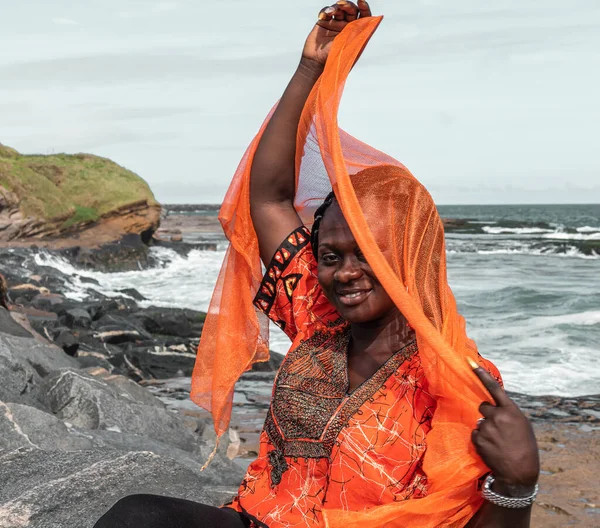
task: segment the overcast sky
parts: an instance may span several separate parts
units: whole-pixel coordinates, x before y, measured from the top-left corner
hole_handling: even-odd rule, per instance
[[[228,0],[220,2],[128,0],[0,0],[0,141],[25,153],[86,152],[108,157],[145,177],[161,202],[220,202],[240,157],[295,68],[303,42],[323,1]],[[341,125],[352,134],[402,161],[430,190],[438,203],[600,203],[600,0],[402,0],[372,0],[373,11],[387,16],[351,78],[343,99]]]

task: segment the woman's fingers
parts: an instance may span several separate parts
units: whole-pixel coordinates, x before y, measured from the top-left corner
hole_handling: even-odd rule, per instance
[[[345,13],[340,6],[334,4],[334,5],[323,8],[320,13],[317,25],[325,29],[336,32],[341,32],[348,23],[345,19]]]
[[[328,22],[332,20],[348,22],[351,22],[360,17],[371,16],[370,8],[366,2],[358,2],[358,4],[347,0],[338,0],[337,3],[323,8],[319,15],[319,21]]]
[[[358,6],[354,3],[346,0],[339,0],[336,5],[338,6],[340,10],[344,13],[346,22],[350,22],[357,19],[359,14]]]
[[[495,410],[497,410],[497,407],[488,402],[483,402],[479,407],[479,411],[482,416],[486,419],[488,419],[492,417],[494,413]]]
[[[321,21],[328,21],[332,20],[336,10],[334,7],[330,6],[325,6],[319,13],[318,20]]]
[[[369,4],[364,0],[358,0],[358,7],[360,18],[373,16],[371,14],[371,10]]]
[[[513,406],[514,404],[510,398],[506,394],[504,390],[496,380],[484,369],[478,365],[473,360],[469,359],[469,362],[475,374],[493,398],[497,406]]]

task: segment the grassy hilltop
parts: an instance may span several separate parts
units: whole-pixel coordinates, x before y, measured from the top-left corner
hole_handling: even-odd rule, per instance
[[[23,155],[11,148],[0,144],[0,186],[16,195],[19,200],[19,207],[24,216],[37,218],[54,223],[60,222],[64,230],[76,224],[92,222],[117,209],[145,199],[151,207],[158,205],[147,183],[134,173],[107,159],[87,154]]]

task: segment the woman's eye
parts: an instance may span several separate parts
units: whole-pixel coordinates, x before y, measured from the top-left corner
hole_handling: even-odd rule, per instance
[[[323,254],[320,258],[323,263],[330,264],[334,263],[337,261],[337,257],[335,254],[331,253],[326,253],[328,254]]]
[[[356,255],[358,260],[360,260],[362,262],[366,262],[366,259],[363,254],[362,251],[358,251]]]

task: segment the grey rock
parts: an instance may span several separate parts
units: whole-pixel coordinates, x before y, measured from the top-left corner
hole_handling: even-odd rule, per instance
[[[85,310],[81,308],[75,308],[65,312],[61,319],[68,327],[73,328],[88,328],[92,321],[91,315]]]
[[[38,293],[31,301],[31,305],[41,310],[48,310],[53,311],[57,310],[56,306],[61,305],[67,300],[63,295],[54,293]]]
[[[43,449],[68,451],[90,449],[94,446],[89,438],[76,434],[71,434],[65,424],[53,415],[32,407],[14,403],[4,403],[0,401],[0,451],[4,449],[14,449],[22,447],[35,447]]]
[[[6,309],[0,306],[0,332],[8,335],[27,338],[31,338],[33,336],[14,320]]]
[[[169,457],[195,472],[200,473],[203,465],[209,458],[214,447],[214,442],[208,442],[199,437],[196,441],[196,446],[193,453],[144,436],[102,430],[80,431],[80,433],[91,440],[95,448],[112,449],[123,451],[148,451],[163,456]],[[224,455],[225,450],[220,447],[218,452],[206,469],[202,472],[202,476],[210,481],[213,485],[238,487],[244,475],[243,470]]]
[[[130,392],[122,387],[116,388],[101,380],[84,373],[71,370],[61,370],[44,379],[45,404],[62,419],[81,429],[101,429],[147,436],[156,440],[162,441],[188,451],[193,451],[196,440],[195,436],[185,428],[177,414],[167,410],[159,400],[148,394],[153,403],[146,399],[143,403],[137,402]]]
[[[152,340],[152,336],[140,325],[134,323],[123,317],[116,315],[108,314],[103,316],[98,320],[93,322],[92,326],[97,332],[99,334],[110,332],[123,332],[124,334],[131,333],[131,335],[135,335],[136,340]],[[133,339],[124,339],[122,342]]]
[[[236,491],[235,487],[216,486],[202,473],[195,472],[171,459],[147,452],[130,452],[99,450],[72,452],[49,452],[33,448],[21,449],[0,454],[0,466],[4,478],[0,486],[0,528],[91,528],[99,517],[105,513],[116,501],[125,496],[138,493],[148,493],[166,495],[216,505],[228,500]]]
[[[43,407],[40,398],[38,387],[41,380],[40,376],[30,364],[18,358],[6,344],[4,336],[0,333],[0,401],[21,403],[38,407]]]
[[[194,367],[196,355],[188,352],[182,352],[163,347],[145,347],[133,347],[129,348],[124,352],[117,353],[110,357],[109,361],[115,366],[126,370],[131,364],[146,377],[150,378],[161,379],[183,376],[190,376]]]
[[[94,351],[88,350],[83,350],[82,351],[80,347],[77,354],[77,360],[80,366],[80,368],[85,369],[92,367],[96,367],[105,369],[110,372],[114,371],[114,366],[107,360],[106,356],[100,353]]]
[[[133,288],[124,288],[126,289],[122,289],[118,290],[119,292],[129,296],[138,301],[148,300],[146,298],[135,289]]]
[[[131,380],[123,376],[115,375],[108,375],[102,379],[123,397],[133,402],[145,405],[161,408],[161,409],[165,408],[164,404],[155,396],[147,390]]]
[[[50,372],[63,368],[77,368],[78,364],[75,359],[69,357],[60,348],[40,339],[33,339],[0,334],[0,356],[9,354],[18,361],[34,368],[36,372],[42,376],[46,376]]]
[[[68,355],[72,357],[76,356],[78,350],[80,345],[78,338],[76,338],[70,330],[66,329],[62,329],[57,332],[55,330],[54,344],[62,348],[64,352]]]

